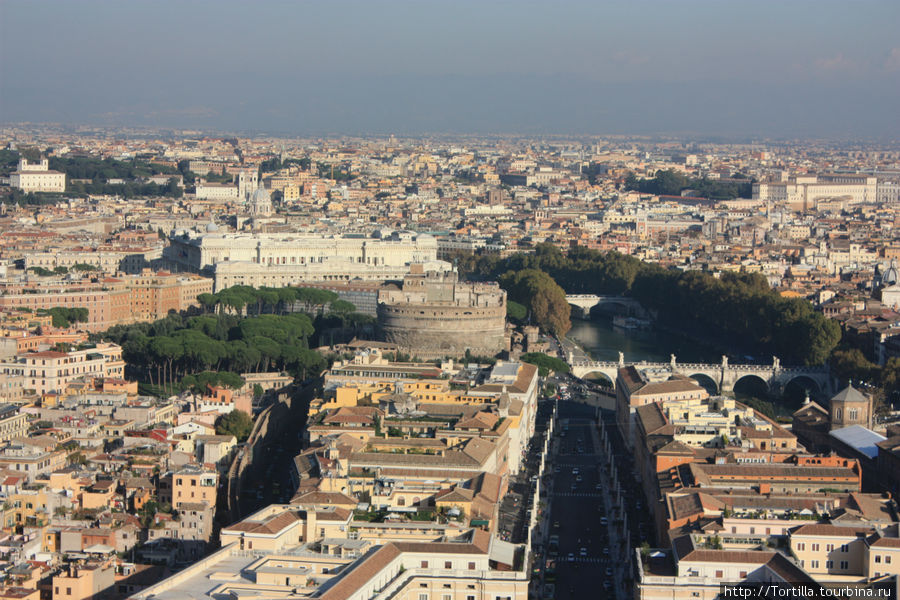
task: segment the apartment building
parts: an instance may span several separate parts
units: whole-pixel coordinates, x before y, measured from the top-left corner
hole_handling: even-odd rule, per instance
[[[65,466],[67,454],[63,451],[50,451],[18,441],[12,442],[0,451],[0,468],[22,474],[30,482],[34,481],[38,476],[50,473]]]
[[[105,279],[101,285],[78,283],[61,283],[51,287],[22,289],[0,296],[0,309],[13,310],[22,307],[35,312],[56,307],[73,308],[85,308],[89,311],[86,323],[77,325],[91,331],[102,331],[114,325],[165,318],[172,311],[179,312],[198,305],[197,295],[213,292],[213,279],[193,275],[146,271],[138,275],[124,275]]]
[[[666,369],[658,372],[647,369],[638,369],[634,364],[618,369],[616,385],[616,404],[617,420],[622,426],[626,441],[630,447],[634,448],[636,441],[636,410],[640,406],[658,402],[664,404],[670,401],[681,400],[703,400],[709,397],[709,393],[694,380],[684,377],[670,379],[671,372]]]
[[[0,442],[7,442],[13,439],[26,436],[28,432],[28,416],[20,411],[20,407],[13,404],[0,404]]]
[[[117,594],[114,588],[115,578],[115,564],[103,561],[92,561],[70,566],[69,569],[53,577],[52,584],[53,600],[101,600],[114,598]]]
[[[216,471],[206,469],[193,465],[188,465],[171,474],[172,484],[172,505],[177,508],[183,503],[200,503],[204,502],[213,508],[216,504],[218,484],[218,475]]]
[[[34,391],[38,394],[63,394],[71,382],[84,378],[105,378],[122,379],[124,374],[124,364],[121,348],[113,343],[97,343],[67,352],[51,351],[31,352],[0,363],[0,374],[24,377],[24,387]]]
[[[806,584],[817,585],[812,577],[783,554],[770,550],[723,551],[704,547],[696,542],[692,536],[684,535],[675,539],[670,548],[643,555],[638,552],[638,575],[635,585],[635,597],[640,600],[714,600],[720,597],[722,582],[734,582],[749,581],[760,583]]]

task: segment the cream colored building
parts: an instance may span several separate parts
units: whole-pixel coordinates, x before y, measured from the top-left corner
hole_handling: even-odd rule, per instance
[[[671,549],[662,550],[643,555],[636,549],[636,555],[638,575],[635,586],[635,598],[642,600],[714,600],[720,597],[722,582],[789,583],[814,583],[813,577],[783,554],[769,550],[751,550],[732,551],[703,548],[689,534],[674,539]]]
[[[10,404],[0,404],[0,442],[7,442],[15,438],[27,436],[29,426],[27,415],[19,410],[18,406]]]
[[[317,598],[323,600],[528,600],[528,574],[523,571],[499,570],[492,567],[507,558],[505,543],[491,538],[486,531],[473,530],[464,542],[399,542],[373,546],[334,539],[322,543],[323,552],[312,552],[308,546],[299,546],[280,552],[241,550],[237,542],[226,543],[223,549],[165,580],[132,596],[133,600],[173,600],[187,598],[217,598],[240,594],[269,597]]]
[[[874,203],[877,198],[877,178],[869,176],[847,174],[798,176],[785,181],[765,182],[754,183],[752,189],[752,199],[787,205],[794,210],[814,209],[820,200],[847,197],[847,204]]]
[[[251,262],[219,262],[213,268],[214,287],[216,291],[237,285],[245,285],[255,287],[283,287],[310,282],[334,282],[360,280],[367,281],[384,281],[401,279],[409,273],[410,268],[409,264],[395,265],[373,265],[361,263],[350,258],[343,259],[336,257],[323,262],[311,262],[296,264],[262,264]],[[450,264],[442,261],[434,261],[426,264],[431,269],[450,269]]]
[[[395,232],[383,237],[348,237],[305,234],[290,234],[256,233],[252,234],[210,233],[196,236],[185,233],[173,236],[164,255],[170,260],[190,270],[197,271],[225,262],[237,262],[265,265],[289,266],[293,265],[326,264],[336,260],[339,266],[349,261],[358,265],[400,267],[413,263],[431,262],[437,260],[437,242],[433,236],[403,231]]]
[[[111,343],[99,343],[95,346],[69,352],[48,351],[27,353],[6,361],[0,362],[0,373],[12,376],[24,376],[24,388],[33,390],[39,394],[64,392],[71,381],[88,377],[122,379],[124,375],[124,364],[121,347]]]
[[[29,164],[27,159],[21,158],[18,164],[17,170],[10,175],[10,186],[26,192],[56,192],[60,193],[65,191],[65,173],[49,170],[48,161],[45,157],[37,164]]]

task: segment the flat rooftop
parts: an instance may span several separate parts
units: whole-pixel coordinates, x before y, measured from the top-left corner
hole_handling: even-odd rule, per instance
[[[260,557],[248,553],[246,556],[232,556],[230,550],[221,550],[224,554],[220,560],[210,561],[206,560],[210,563],[195,571],[195,566],[189,566],[183,572],[174,574],[169,580],[176,578],[186,571],[194,571],[166,591],[153,591],[153,586],[133,596],[137,600],[152,598],[156,600],[208,600],[213,597],[209,594],[222,583],[242,581],[251,586],[255,586],[255,582],[243,576],[243,571]],[[230,579],[220,577],[226,574]],[[212,557],[219,556],[217,552]]]

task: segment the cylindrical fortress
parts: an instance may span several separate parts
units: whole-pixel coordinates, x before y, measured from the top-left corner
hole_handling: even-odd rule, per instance
[[[399,345],[402,351],[415,356],[429,358],[462,356],[467,350],[474,355],[492,356],[505,349],[506,292],[495,283],[459,283],[455,272],[440,273],[432,272],[425,273],[420,269],[413,268],[400,289],[395,286],[387,286],[379,291],[377,310],[378,325],[383,340]]]

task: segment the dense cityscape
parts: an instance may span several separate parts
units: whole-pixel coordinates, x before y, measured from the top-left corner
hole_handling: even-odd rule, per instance
[[[48,3],[46,14],[26,3],[7,0],[0,13],[0,600],[715,600],[721,598],[896,598],[900,566],[900,143],[897,115],[900,48],[884,35],[900,8],[877,0],[858,14],[824,0],[815,26],[789,23],[810,7],[788,6],[769,34],[766,12],[705,1],[571,7],[476,5],[300,3],[184,3],[170,22],[156,4]],[[620,21],[640,16],[640,45]]]

